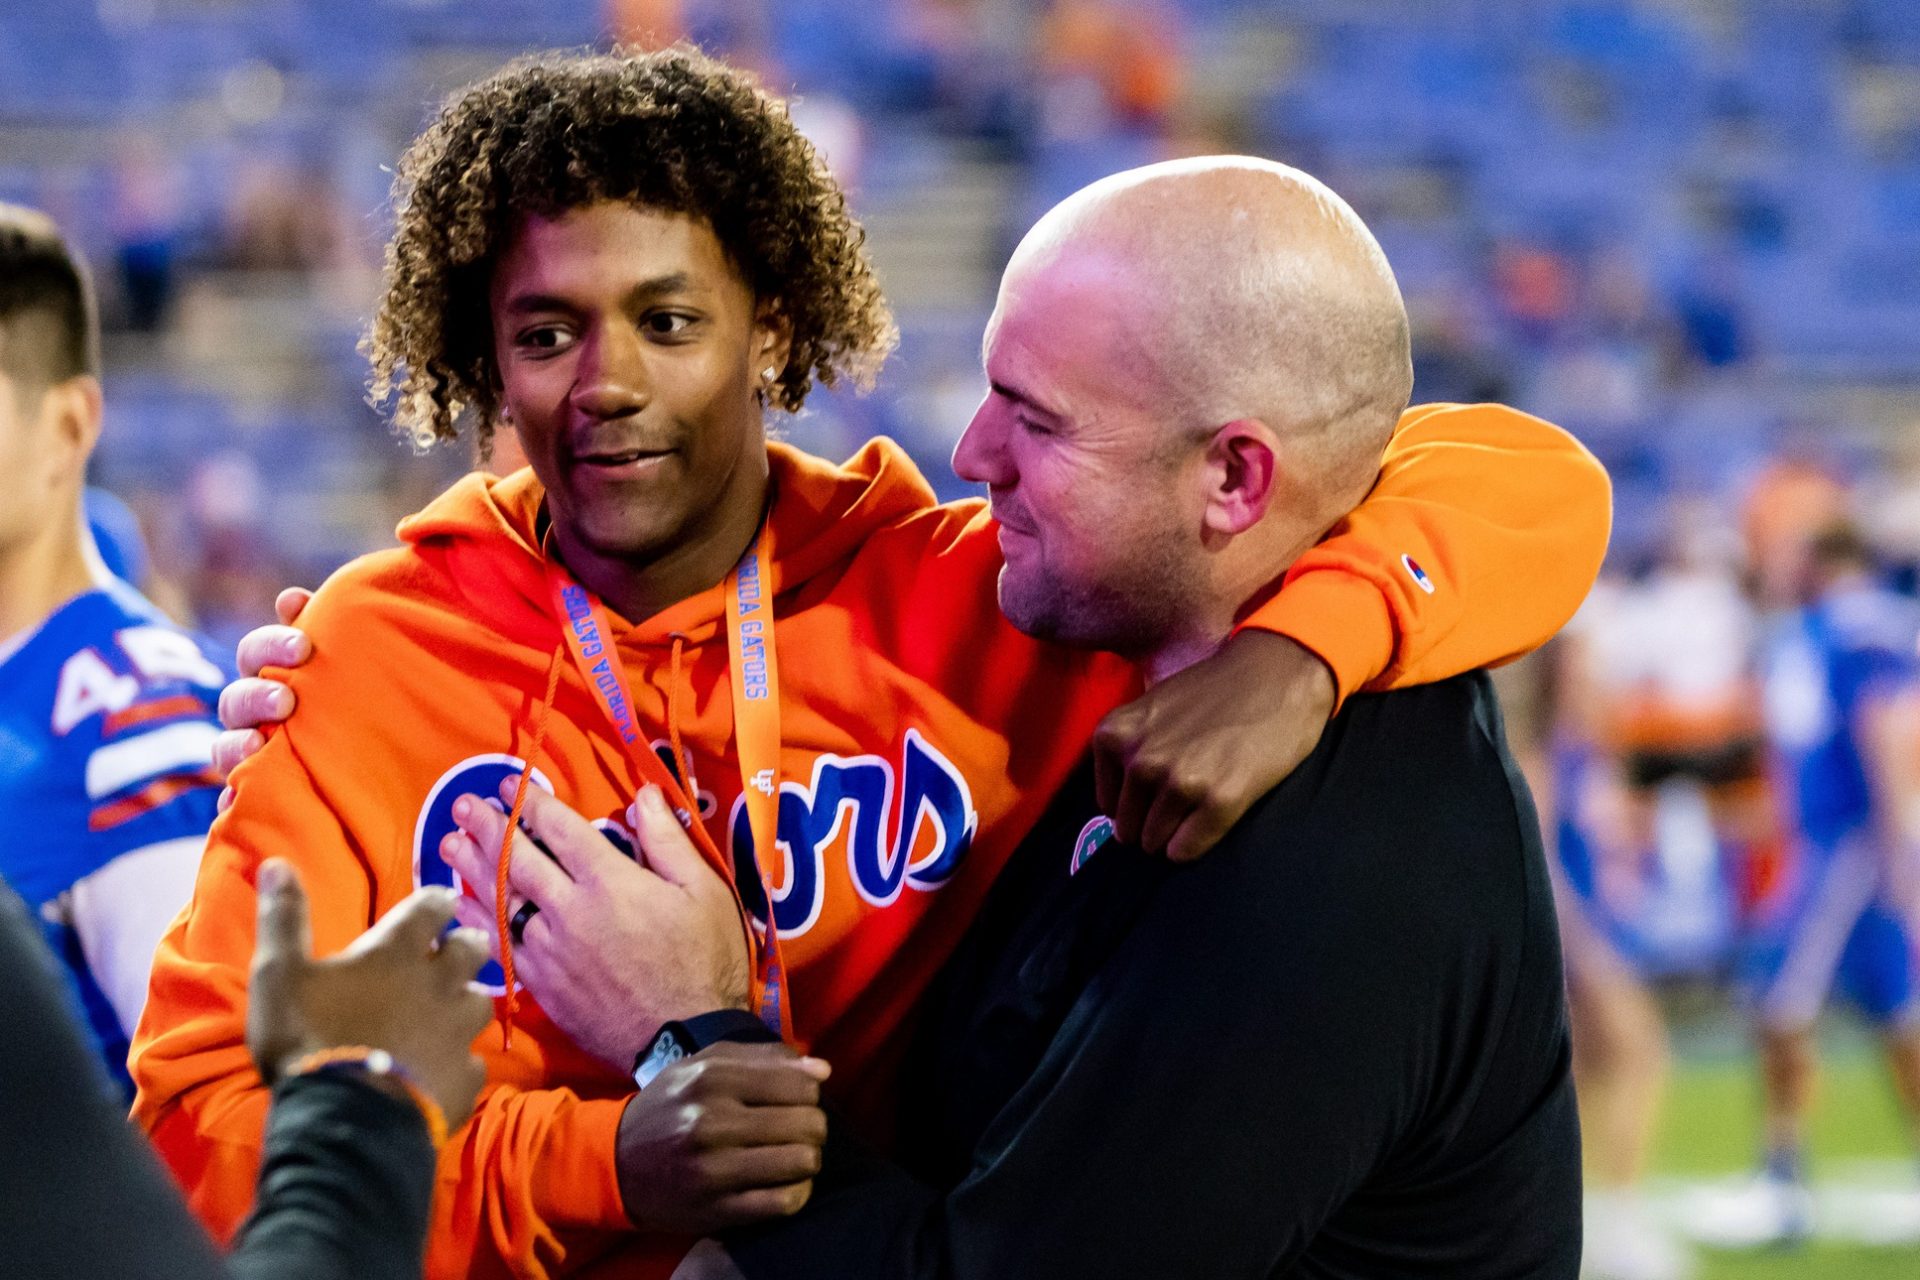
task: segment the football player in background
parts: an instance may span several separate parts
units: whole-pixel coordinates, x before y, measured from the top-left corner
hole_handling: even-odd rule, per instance
[[[0,511],[0,796],[15,830],[0,852],[0,874],[30,905],[72,977],[80,1004],[110,1072],[125,1088],[128,1041],[143,1007],[154,946],[189,896],[219,789],[211,764],[215,697],[225,678],[221,665],[131,586],[107,572],[83,512],[84,473],[102,426],[102,397],[94,300],[84,267],[50,220],[33,211],[0,204],[0,471],[10,487]]]
[[[1567,631],[1554,672],[1559,705],[1552,745],[1554,839],[1589,1179],[1586,1272],[1599,1280],[1679,1280],[1693,1272],[1689,1257],[1642,1200],[1641,1185],[1671,1068],[1667,1027],[1651,980],[1663,974],[1715,966],[1731,939],[1733,911],[1726,884],[1769,845],[1769,807],[1752,682],[1754,622],[1734,564],[1710,539],[1713,522],[1698,508],[1681,507],[1660,562],[1642,581],[1603,583]]]
[[[1775,577],[1794,586],[1797,607],[1777,621],[1765,647],[1762,668],[1765,723],[1796,839],[1779,880],[1759,905],[1746,972],[1757,1018],[1765,1112],[1764,1161],[1758,1176],[1740,1188],[1702,1193],[1687,1216],[1696,1235],[1723,1246],[1760,1246],[1795,1241],[1812,1233],[1814,1202],[1806,1180],[1805,1138],[1819,1073],[1814,1021],[1837,989],[1877,1028],[1895,1091],[1911,1127],[1920,1116],[1920,984],[1916,972],[1912,881],[1920,836],[1920,762],[1912,748],[1920,728],[1920,666],[1914,654],[1920,623],[1913,602],[1878,583],[1872,551],[1854,527],[1837,522],[1804,539],[1791,558],[1796,572]],[[1889,1243],[1920,1238],[1920,1193],[1874,1198],[1872,1233]]]

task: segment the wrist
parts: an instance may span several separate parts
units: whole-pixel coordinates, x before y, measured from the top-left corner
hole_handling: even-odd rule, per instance
[[[1340,698],[1339,679],[1331,664],[1317,652],[1288,637],[1278,637],[1298,652],[1298,668],[1305,673],[1304,680],[1311,709],[1319,713],[1326,719],[1331,719],[1337,708]]]
[[[1334,694],[1329,711],[1388,671],[1395,660],[1397,637],[1394,616],[1382,591],[1364,577],[1329,568],[1291,574],[1280,593],[1236,628],[1236,636],[1267,632],[1293,642],[1320,662],[1330,675]]]
[[[337,1046],[308,1052],[287,1063],[278,1074],[281,1081],[313,1075],[338,1075],[362,1081],[397,1099],[408,1102],[418,1110],[427,1126],[431,1143],[437,1149],[447,1140],[448,1128],[445,1112],[436,1100],[385,1050],[367,1046]]]
[[[643,1089],[662,1071],[676,1062],[723,1041],[758,1043],[778,1042],[780,1036],[749,1011],[735,1007],[720,1007],[684,1020],[673,1020],[665,1023],[635,1057],[631,1070],[636,1085]]]
[[[1229,642],[1237,649],[1246,650],[1248,658],[1259,667],[1258,680],[1286,690],[1297,705],[1289,709],[1318,714],[1323,720],[1331,719],[1341,698],[1340,678],[1333,666],[1317,651],[1290,635],[1255,628],[1236,631]]]

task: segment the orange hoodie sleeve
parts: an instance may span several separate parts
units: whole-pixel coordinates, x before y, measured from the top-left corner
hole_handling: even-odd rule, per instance
[[[245,1046],[246,995],[255,932],[257,867],[269,856],[294,864],[307,890],[315,955],[336,954],[412,890],[412,871],[402,843],[354,833],[345,815],[387,805],[381,742],[359,709],[400,699],[378,663],[328,664],[318,661],[286,676],[302,700],[300,717],[273,732],[265,749],[234,772],[237,801],[211,830],[191,903],[160,943],[130,1065],[138,1091],[133,1114],[183,1186],[193,1211],[220,1240],[230,1239],[252,1206],[269,1098]],[[498,1026],[489,1026],[475,1046],[488,1060],[490,1082],[469,1120],[441,1150],[428,1262],[433,1276],[540,1276],[565,1269],[614,1243],[613,1231],[630,1232],[614,1171],[614,1138],[625,1097],[584,1097],[570,1089],[520,1087],[541,1079],[544,1066],[528,1036],[503,1055]],[[355,652],[342,627],[347,615],[322,593],[305,620],[321,653]],[[390,806],[410,825],[415,806]]]
[[[1414,685],[1514,659],[1542,645],[1572,617],[1598,574],[1610,533],[1612,489],[1603,467],[1570,434],[1540,419],[1500,405],[1419,405],[1405,412],[1386,451],[1378,480],[1366,499],[1289,569],[1282,587],[1241,624],[1286,635],[1320,656],[1334,674],[1341,701],[1358,690]]]

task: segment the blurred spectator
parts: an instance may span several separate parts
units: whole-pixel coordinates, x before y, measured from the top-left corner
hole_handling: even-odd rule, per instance
[[[221,257],[229,265],[242,270],[311,273],[350,266],[356,259],[358,240],[346,229],[346,219],[329,177],[318,165],[294,165],[273,159],[255,161],[241,178],[226,216]]]
[[[127,148],[115,177],[113,218],[116,242],[116,261],[124,310],[122,318],[126,329],[150,334],[160,329],[169,312],[177,286],[176,263],[180,249],[180,206],[177,177],[153,151],[153,142]]]
[[[1676,306],[1688,358],[1699,367],[1717,369],[1740,364],[1750,357],[1751,341],[1741,303],[1734,268],[1724,257],[1716,255],[1690,273],[1677,291]]]
[[[1842,519],[1849,510],[1849,495],[1843,482],[1824,466],[1804,458],[1785,457],[1769,464],[1751,484],[1744,501],[1743,524],[1747,558],[1754,581],[1754,594],[1762,609],[1792,608],[1799,602],[1812,535]]]
[[[1038,67],[1046,93],[1072,99],[1093,113],[1087,121],[1103,116],[1115,127],[1159,128],[1166,124],[1185,76],[1176,17],[1167,6],[1148,0],[1056,0],[1041,27],[1038,44]]]
[[[1478,334],[1467,307],[1456,297],[1436,292],[1430,296],[1413,295],[1408,298],[1415,372],[1414,402],[1509,402],[1513,392],[1511,367],[1501,350]]]
[[[789,110],[796,125],[817,150],[838,182],[850,195],[858,192],[866,151],[866,129],[860,114],[845,99],[824,92],[806,94],[790,101]]]
[[[688,33],[683,0],[608,0],[606,7],[607,28],[615,42],[645,50],[660,49],[686,38]]]
[[[1774,857],[1775,837],[1752,674],[1757,623],[1740,587],[1737,538],[1728,520],[1707,502],[1676,504],[1660,560],[1644,580],[1605,579],[1561,641],[1556,668],[1561,693],[1550,796],[1578,1080],[1589,1169],[1587,1273],[1599,1280],[1684,1280],[1696,1266],[1650,1205],[1643,1184],[1672,1066],[1667,1027],[1652,981],[1668,972],[1712,970],[1730,945],[1737,905],[1728,892],[1745,867]]]
[[[1556,337],[1572,315],[1577,293],[1572,267],[1563,255],[1545,246],[1509,241],[1494,246],[1491,265],[1492,289],[1502,314],[1520,341],[1534,347],[1546,346]]]
[[[295,576],[261,519],[267,491],[260,470],[244,452],[228,451],[206,458],[195,470],[187,490],[185,509],[195,541],[195,568],[187,583],[200,629],[225,651],[232,651],[240,636],[271,614],[273,597]]]

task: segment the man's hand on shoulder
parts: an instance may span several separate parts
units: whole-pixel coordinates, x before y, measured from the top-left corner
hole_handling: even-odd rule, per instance
[[[626,1105],[618,1130],[615,1156],[627,1214],[639,1228],[703,1235],[797,1212],[809,1197],[827,1133],[827,1119],[818,1102],[828,1065],[818,1059],[802,1057],[785,1045],[721,1042],[666,1068]]]
[[[1104,720],[1094,739],[1096,788],[1100,807],[1113,819],[1116,838],[1177,861],[1192,861],[1211,849],[1263,795],[1284,779],[1312,752],[1335,708],[1336,690],[1332,675],[1318,656],[1286,637],[1252,629],[1233,636],[1212,656],[1163,680]]]
[[[266,744],[260,726],[282,722],[292,714],[296,702],[294,693],[285,683],[259,676],[266,667],[294,668],[304,664],[313,656],[310,638],[294,624],[314,593],[301,587],[282,590],[274,603],[280,624],[260,626],[246,634],[237,645],[236,662],[241,675],[221,692],[218,711],[225,730],[215,741],[211,761],[223,777]],[[217,804],[222,813],[232,804],[233,790],[226,786]]]

